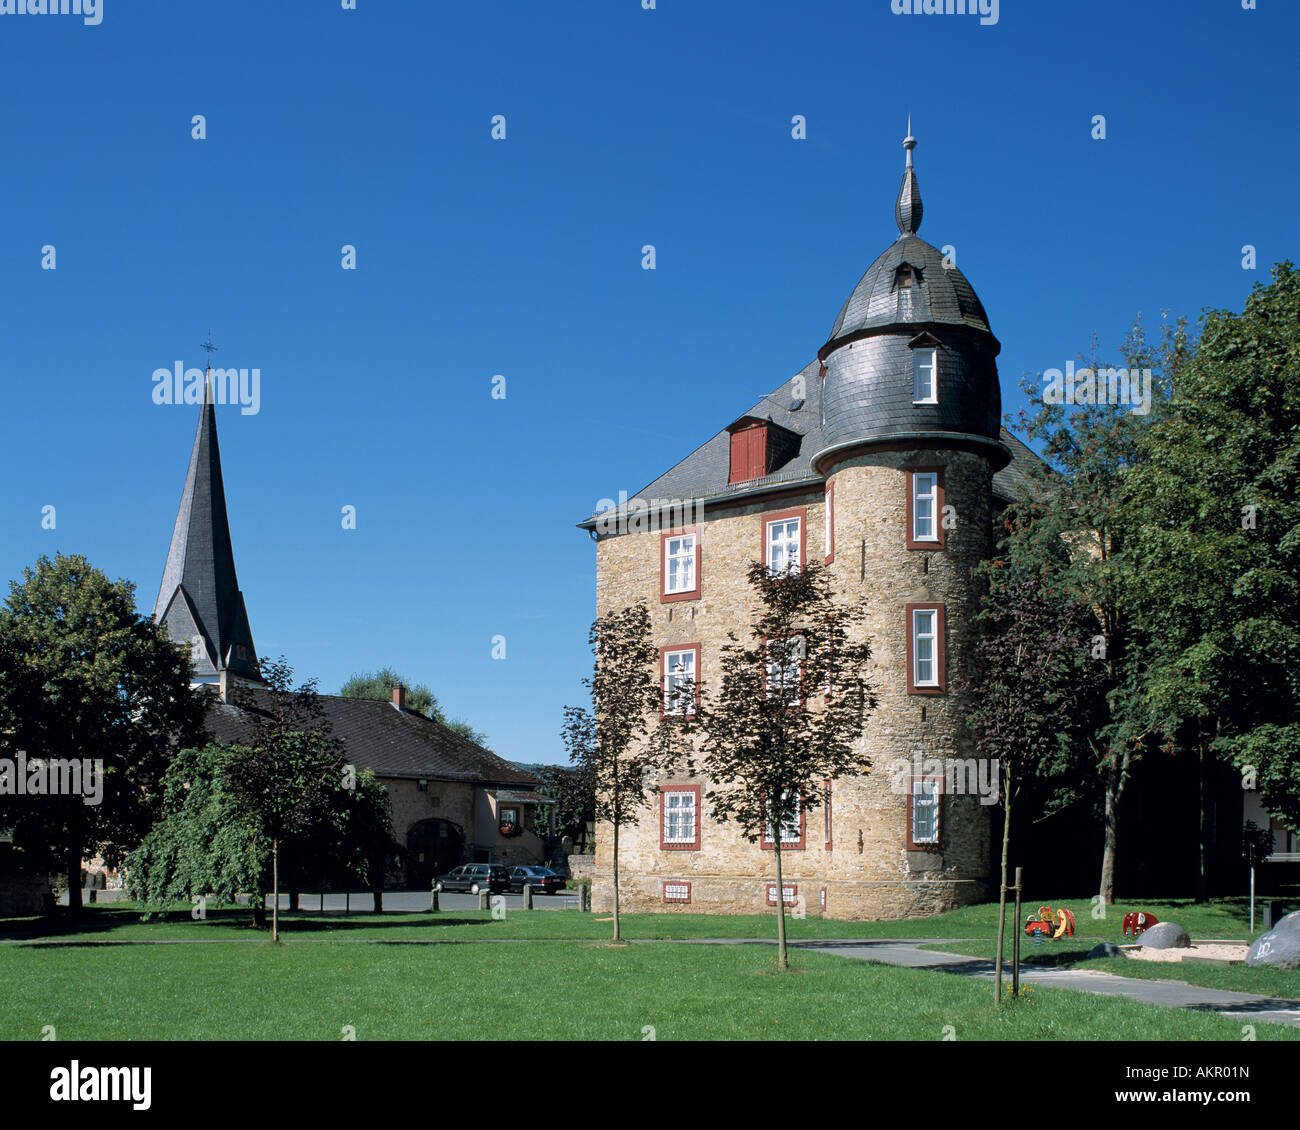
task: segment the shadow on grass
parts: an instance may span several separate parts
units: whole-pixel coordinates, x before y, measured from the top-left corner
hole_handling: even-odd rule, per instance
[[[0,919],[0,941],[15,942],[40,941],[45,939],[101,937],[128,927],[192,926],[197,929],[214,925],[237,928],[253,939],[270,931],[270,914],[264,926],[255,925],[247,908],[210,908],[201,923],[194,920],[189,909],[152,912],[146,920],[141,909],[96,908],[85,909],[75,918],[63,909],[42,917]],[[279,917],[279,931],[288,936],[420,926],[465,926],[490,924],[491,919],[430,915],[424,917],[415,912],[401,913],[356,912],[340,917],[299,912],[282,912]],[[140,944],[151,939],[123,939],[110,944]],[[186,937],[173,941],[205,940],[198,937]]]

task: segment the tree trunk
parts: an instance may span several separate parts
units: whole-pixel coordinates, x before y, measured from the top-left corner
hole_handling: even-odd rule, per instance
[[[66,857],[66,864],[68,872],[68,898],[69,918],[75,918],[79,916],[83,908],[81,878],[82,844],[78,841],[69,847]]]
[[[1012,800],[1011,791],[1012,783],[1008,772],[1003,791],[1004,809],[1004,821],[1000,877],[999,916],[999,934],[997,942],[995,970],[995,1007],[1000,1007],[1002,991],[1002,980],[1008,864],[1008,858]],[[1021,925],[1017,921],[1012,927],[1018,930]]]
[[[1206,740],[1202,734],[1199,741],[1199,842],[1197,892],[1195,901],[1199,904],[1207,902],[1209,897],[1209,871],[1210,801],[1208,785],[1209,762],[1210,754]]]
[[[781,830],[777,829],[774,841],[774,847],[776,878],[778,934],[778,968],[783,971],[788,970],[788,961],[783,881],[782,858],[780,843],[781,837]]]
[[[272,942],[279,942],[278,928],[278,841],[273,839],[273,892],[272,915]]]
[[[265,891],[257,890],[250,895],[250,907],[253,926],[258,929],[264,929],[266,925]]]
[[[289,896],[288,910],[297,912],[300,908],[300,892],[295,890],[289,892]]]
[[[620,925],[619,872],[618,856],[619,852],[619,825],[616,813],[613,826],[613,942],[621,942]]]
[[[1118,768],[1113,760],[1107,770],[1104,793],[1104,845],[1099,896],[1103,908],[1114,904],[1114,883],[1118,836],[1118,813],[1129,772],[1129,754],[1125,753]]]

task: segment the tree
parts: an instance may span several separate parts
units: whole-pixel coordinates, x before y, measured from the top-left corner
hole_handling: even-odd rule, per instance
[[[163,782],[162,817],[127,861],[131,893],[146,904],[163,905],[180,899],[196,903],[209,896],[218,902],[233,902],[238,893],[249,892],[254,926],[265,925],[265,894],[273,885],[272,844],[259,823],[230,789],[224,772],[232,760],[248,755],[248,751],[212,744],[199,749],[183,750],[173,761]],[[375,865],[382,867],[385,850],[390,846],[389,825],[392,807],[386,791],[369,772],[358,774],[352,789],[345,778],[329,779],[323,818],[300,837],[304,862],[296,869],[314,879],[368,885],[376,880]]]
[[[289,841],[328,819],[332,784],[346,779],[346,768],[338,741],[333,737],[320,705],[313,679],[293,688],[293,670],[282,657],[261,663],[261,672],[268,689],[269,709],[257,712],[256,733],[250,746],[232,746],[223,769],[222,779],[241,810],[271,845],[273,909],[272,920],[272,942],[278,942],[279,849],[281,841]],[[237,705],[243,696],[236,694]]]
[[[1017,574],[996,558],[985,572],[991,584],[983,600],[972,671],[955,676],[951,689],[968,704],[965,716],[977,753],[997,766],[1003,813],[999,923],[994,992],[995,1004],[1000,1004],[1008,874],[1013,806],[1027,784],[1046,792],[1054,783],[1069,779],[1081,735],[1090,731],[1103,711],[1100,694],[1104,679],[1103,662],[1093,658],[1089,640],[1097,624],[1090,609],[1081,603],[1061,600],[1031,575]]]
[[[470,741],[487,749],[488,735],[462,720],[448,718],[442,710],[432,690],[425,684],[411,684],[389,666],[376,671],[352,675],[339,692],[341,697],[391,702],[393,688],[400,684],[406,688],[406,705],[408,709],[432,719]]]
[[[595,821],[595,791],[592,771],[589,765],[579,764],[572,766],[541,766],[537,771],[543,782],[540,792],[558,801],[554,811],[554,831],[557,836],[570,838],[585,845],[589,825]]]
[[[1300,496],[1295,489],[1300,470],[1300,271],[1287,261],[1274,266],[1270,285],[1256,284],[1241,313],[1206,311],[1198,347],[1178,373],[1168,410],[1142,440],[1143,463],[1130,475],[1134,605],[1151,609],[1144,704],[1165,740],[1193,743],[1204,765],[1211,756],[1227,757],[1255,781],[1272,814],[1290,828],[1300,830]]]
[[[11,758],[20,751],[47,766],[66,761],[102,765],[102,800],[91,804],[84,795],[0,795],[0,822],[14,828],[14,842],[30,860],[67,872],[70,914],[81,908],[81,862],[89,854],[100,852],[112,867],[148,830],[158,809],[162,777],[176,747],[198,743],[206,700],[189,689],[192,672],[188,648],[170,643],[165,628],[135,613],[134,586],[123,579],[112,583],[83,556],[60,556],[42,558],[15,583],[0,613],[0,748]]]
[[[877,703],[863,673],[871,652],[867,644],[853,639],[851,631],[864,617],[859,605],[836,604],[825,568],[812,563],[775,572],[755,561],[746,574],[758,600],[749,640],[742,642],[732,632],[722,650],[718,691],[687,684],[680,690],[679,717],[699,734],[698,770],[710,783],[705,794],[716,822],[731,821],[751,844],[761,837],[772,846],[777,893],[778,967],[788,969],[782,858],[786,830],[820,805],[825,781],[869,771],[871,762],[860,740],[865,721]],[[694,775],[697,757],[689,746],[684,759]]]
[[[1129,477],[1142,460],[1141,439],[1153,421],[1165,412],[1169,375],[1181,368],[1189,348],[1184,322],[1164,323],[1158,345],[1150,346],[1139,319],[1121,349],[1123,366],[1100,363],[1094,341],[1086,368],[1079,369],[1080,384],[1057,395],[1029,378],[1022,385],[1035,409],[1020,414],[1018,427],[1029,440],[1040,442],[1045,465],[1033,468],[1037,482],[1032,496],[1010,508],[1011,536],[1004,549],[1005,556],[1026,571],[1036,571],[1042,583],[1063,601],[1090,607],[1099,622],[1096,644],[1101,657],[1106,715],[1092,732],[1081,736],[1091,748],[1100,777],[1104,835],[1099,892],[1104,904],[1112,904],[1121,806],[1134,765],[1151,733],[1136,683],[1141,673],[1126,587],[1129,563],[1124,554],[1131,534],[1131,512],[1128,507]],[[1120,372],[1146,386],[1146,408],[1110,395],[1112,380],[1118,393]]]
[[[662,698],[657,669],[659,654],[652,641],[649,611],[643,602],[631,607],[606,613],[592,623],[588,638],[594,653],[593,676],[582,681],[591,693],[591,708],[565,706],[562,736],[572,761],[588,774],[593,785],[595,819],[611,824],[613,887],[613,941],[621,942],[619,875],[619,836],[624,822],[635,822],[647,802],[651,776],[664,761],[664,747],[651,720],[660,713]]]

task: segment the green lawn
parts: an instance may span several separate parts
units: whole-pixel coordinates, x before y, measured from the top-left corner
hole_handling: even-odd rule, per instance
[[[818,953],[795,952],[793,972],[777,974],[771,948],[549,941],[496,945],[350,945],[303,934],[277,947],[263,942],[203,945],[109,946],[0,946],[0,1038],[36,1041],[52,1025],[58,1040],[342,1039],[349,1025],[358,1039],[428,1039],[643,1040],[651,1027],[657,1039],[815,1039],[1015,1040],[1240,1040],[1241,1024],[1211,1014],[1149,1006],[1118,998],[1040,989],[993,1016],[989,983],[938,973],[895,968]],[[1259,1024],[1259,1040],[1300,1039],[1300,1029]]]
[[[472,910],[433,914],[404,912],[339,914],[308,911],[280,915],[282,931],[288,937],[418,940],[499,937],[550,939],[599,939],[611,936],[610,916],[557,910],[508,911],[505,921],[493,921],[489,912]],[[263,935],[249,927],[247,909],[212,909],[204,922],[192,921],[188,905],[171,912],[165,919],[141,923],[139,908],[119,904],[87,906],[78,924],[40,919],[0,919],[0,941],[71,936],[112,940],[258,939]],[[786,917],[790,939],[910,937],[992,939],[996,934],[998,907],[992,902],[926,918],[872,922],[847,922],[810,916],[802,921]],[[1197,938],[1248,938],[1248,908],[1240,901],[1218,901],[1199,906],[1189,901],[1124,903],[1108,909],[1105,921],[1091,919],[1088,898],[1053,902],[1073,909],[1081,935],[1120,942],[1122,916],[1128,909],[1142,909],[1181,923]],[[774,915],[734,916],[670,913],[623,915],[623,934],[632,939],[741,938],[776,936]]]

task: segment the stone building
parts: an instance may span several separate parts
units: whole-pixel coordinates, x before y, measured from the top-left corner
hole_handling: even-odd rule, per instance
[[[1022,489],[1032,453],[1000,427],[1001,405],[996,360],[1000,347],[973,287],[939,250],[917,236],[923,214],[908,135],[904,175],[894,210],[899,236],[869,267],[841,309],[816,359],[640,492],[579,523],[596,539],[598,615],[645,600],[651,608],[665,688],[678,676],[709,682],[729,630],[746,637],[754,600],[745,572],[757,557],[776,569],[791,561],[826,561],[837,598],[862,605],[873,655],[868,675],[880,702],[859,739],[874,763],[872,773],[829,783],[818,807],[781,832],[786,903],[837,918],[893,918],[935,913],[985,898],[989,872],[992,795],[965,742],[951,676],[969,662],[972,620],[980,597],[972,570],[991,548],[993,516]],[[628,909],[752,913],[777,905],[770,849],[711,819],[702,780],[678,777],[659,781],[653,811],[620,833],[620,899]],[[611,897],[611,837],[598,829],[594,906],[608,907]]]
[[[361,770],[372,770],[392,800],[392,835],[404,854],[404,873],[395,881],[427,890],[432,877],[464,862],[535,863],[543,856],[537,811],[556,802],[536,792],[539,779],[430,718],[406,708],[404,688],[396,687],[391,703],[321,695],[319,705],[349,760]],[[154,616],[168,626],[172,638],[190,643],[195,667],[194,684],[215,696],[205,722],[210,738],[225,743],[247,741],[266,698],[253,636],[235,569],[221,467],[212,384],[208,381]]]

